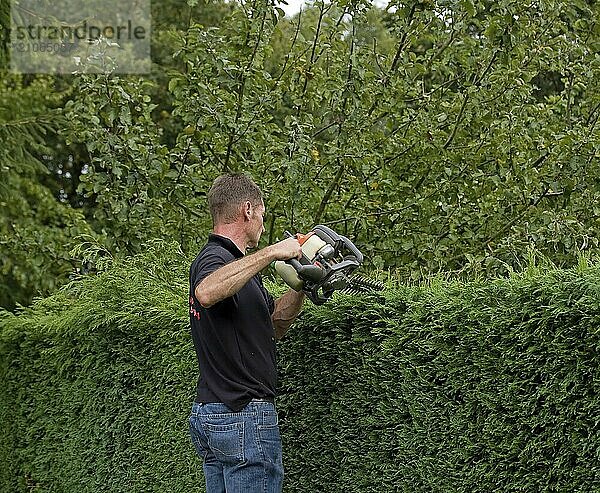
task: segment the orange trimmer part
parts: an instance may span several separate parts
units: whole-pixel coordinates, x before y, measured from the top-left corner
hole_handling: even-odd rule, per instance
[[[305,243],[304,242],[308,240],[314,233],[312,231],[306,234],[298,233],[297,232],[296,237],[301,246]]]

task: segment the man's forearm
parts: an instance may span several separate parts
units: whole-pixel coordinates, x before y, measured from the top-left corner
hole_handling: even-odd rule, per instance
[[[271,263],[276,257],[271,247],[267,247],[252,254],[234,261],[221,267],[209,275],[199,283],[195,290],[196,297],[202,306],[207,308],[235,294],[255,275],[261,271]]]
[[[275,335],[278,340],[282,338],[288,330],[300,312],[305,297],[304,293],[295,291],[291,289],[275,301],[275,309],[272,316],[273,323],[275,330]]]

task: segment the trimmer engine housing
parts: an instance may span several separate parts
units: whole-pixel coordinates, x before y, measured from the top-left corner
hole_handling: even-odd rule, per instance
[[[339,235],[329,228],[323,225],[317,225],[307,234],[297,234],[296,237],[301,245],[303,254],[301,260],[293,259],[275,262],[275,268],[278,273],[291,288],[297,291],[304,291],[309,299],[314,303],[318,305],[322,304],[332,296],[334,291],[346,288],[350,280],[349,275],[363,263],[363,256],[356,246],[345,236]],[[290,233],[286,231],[286,236],[291,237]]]

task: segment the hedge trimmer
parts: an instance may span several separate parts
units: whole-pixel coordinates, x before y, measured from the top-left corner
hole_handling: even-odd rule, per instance
[[[301,258],[275,262],[275,270],[292,289],[305,292],[308,298],[317,305],[323,304],[338,290],[348,293],[356,293],[384,289],[382,283],[353,274],[356,269],[360,267],[364,259],[363,255],[353,243],[345,236],[339,235],[329,228],[323,225],[317,225],[308,234],[295,234],[301,246],[303,254]],[[286,231],[286,237],[294,236]]]

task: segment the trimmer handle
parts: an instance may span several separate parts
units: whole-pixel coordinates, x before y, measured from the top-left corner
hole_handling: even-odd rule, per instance
[[[297,258],[292,258],[285,261],[285,262],[293,267],[297,272],[299,277],[305,280],[308,280],[312,282],[319,282],[323,278],[325,274],[324,270],[320,267],[316,265],[312,264],[302,264]],[[294,237],[298,237],[298,235],[292,235],[289,231],[285,231],[284,234],[286,238]]]
[[[285,238],[296,237],[302,248],[303,253],[300,259],[293,258],[275,263],[275,267],[287,284],[297,291],[302,290],[314,304],[321,305],[333,295],[334,291],[345,288],[349,281],[348,276],[363,263],[363,256],[356,246],[346,237],[338,234],[326,226],[317,224],[308,234],[292,234],[288,231],[284,232]]]
[[[285,261],[288,263],[295,269],[298,274],[300,278],[314,282],[319,282],[325,275],[324,270],[320,267],[316,265],[304,265],[300,263],[297,259],[290,259]]]
[[[354,244],[353,242],[346,237],[338,234],[334,231],[328,227],[323,225],[316,225],[313,230],[316,234],[322,237],[324,236],[329,239],[328,243],[336,245],[336,251],[342,245],[354,256],[359,264],[362,264],[363,260],[363,255]]]

